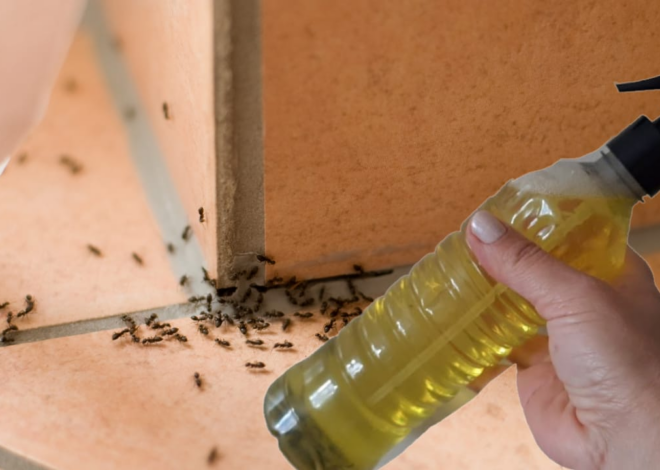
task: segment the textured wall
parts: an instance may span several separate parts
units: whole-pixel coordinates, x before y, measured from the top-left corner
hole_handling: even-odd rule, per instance
[[[349,271],[353,261],[363,261],[369,268],[414,262],[460,224],[471,211],[510,178],[547,165],[562,157],[575,157],[594,150],[644,112],[654,119],[660,112],[660,94],[617,95],[613,82],[657,75],[660,3],[603,1],[571,2],[444,0],[383,1],[379,0],[263,0],[263,69],[265,132],[266,249],[278,260],[278,271],[313,276]],[[638,209],[637,222],[650,223],[660,220],[657,202]]]

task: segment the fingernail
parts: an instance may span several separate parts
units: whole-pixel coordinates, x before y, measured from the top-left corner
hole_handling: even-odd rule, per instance
[[[501,238],[506,232],[506,227],[493,215],[486,211],[478,211],[472,218],[470,222],[471,231],[480,241],[486,244],[490,244],[495,242]]]

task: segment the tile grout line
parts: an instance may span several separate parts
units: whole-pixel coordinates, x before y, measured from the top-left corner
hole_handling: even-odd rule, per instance
[[[124,328],[125,324],[121,321],[121,317],[125,314],[134,318],[139,324],[152,313],[156,313],[161,321],[182,319],[190,316],[200,311],[201,305],[195,305],[188,303],[176,304],[123,313],[100,318],[95,318],[68,323],[45,326],[18,331],[14,337],[15,341],[11,343],[0,345],[0,349],[17,345],[86,334]],[[410,270],[410,266],[393,269],[390,274],[377,277],[354,280],[355,284],[366,294],[375,298],[383,294],[388,287]],[[298,311],[301,307],[290,305],[283,289],[268,291],[264,296],[262,311],[276,309],[286,313],[291,313]],[[326,282],[320,282],[317,287],[311,287],[310,291],[324,286],[328,296],[334,295],[343,296],[348,293],[345,280],[339,279]]]
[[[99,1],[91,1],[88,6],[83,19],[83,27],[88,30],[93,40],[97,59],[112,99],[127,135],[129,150],[153,216],[160,230],[164,245],[168,242],[174,243],[180,241],[183,230],[189,221],[183,205],[170,175],[157,139],[141,101],[138,92],[120,52],[113,46],[113,39]],[[210,287],[203,282],[201,268],[206,265],[198,240],[193,234],[187,242],[177,244],[176,253],[168,256],[176,279],[185,274],[189,276],[188,292],[197,295],[210,292]],[[127,109],[134,109],[134,115],[130,121],[122,118]]]
[[[118,314],[110,316],[79,321],[70,323],[45,326],[21,331],[17,334],[15,342],[1,346],[0,348],[16,345],[109,330],[116,328],[122,328],[124,325],[120,318],[123,314]],[[193,305],[187,303],[164,306],[125,313],[139,319],[147,316],[151,313],[158,313],[160,320],[172,320],[184,318],[195,313],[196,309]],[[660,247],[660,226],[642,229],[638,229],[631,233],[631,246],[643,254],[647,254],[658,251]],[[411,266],[395,268],[390,275],[376,278],[359,280],[361,289],[366,293],[374,297],[382,295],[389,286],[400,277],[408,273]],[[265,297],[265,309],[278,309],[288,313],[297,310],[289,305],[283,292],[279,291],[269,291]],[[324,283],[328,293],[339,291],[344,281],[339,280]],[[655,243],[641,244],[638,239],[645,238]]]

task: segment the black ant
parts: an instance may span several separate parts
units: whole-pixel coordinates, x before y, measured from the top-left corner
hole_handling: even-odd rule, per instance
[[[311,318],[313,316],[313,312],[307,312],[303,313],[301,312],[297,312],[293,314],[296,316],[300,318],[307,319]]]
[[[73,160],[70,156],[66,155],[61,155],[60,159],[60,163],[64,166],[68,167],[68,168],[72,174],[76,174],[82,171],[82,165]]]
[[[225,347],[231,347],[231,345],[229,341],[221,339],[216,338],[215,341],[218,345]]]
[[[198,210],[199,218],[199,222],[201,223],[205,222],[205,217],[204,208],[202,207],[201,206]]]
[[[89,244],[88,243],[87,247],[89,251],[93,254],[98,257],[102,257],[103,255],[102,251],[97,247],[93,245]]]
[[[289,318],[285,318],[282,324],[282,331],[286,331],[290,325],[291,324],[291,320]]]
[[[188,282],[188,276],[186,275],[182,275],[179,281],[180,286],[183,286],[187,284]]]
[[[163,114],[165,119],[168,120],[170,119],[169,106],[167,102],[163,102],[162,107]]]
[[[164,339],[160,336],[153,336],[155,337],[145,338],[142,340],[142,344],[149,344],[159,342],[163,340]]]
[[[262,362],[247,362],[245,365],[245,367],[250,368],[263,369],[265,366],[266,365]]]
[[[271,258],[265,255],[257,254],[256,257],[259,262],[264,262],[268,264],[273,265],[277,263]]]
[[[217,447],[213,447],[209,453],[208,457],[207,458],[207,462],[210,467],[212,465],[217,461],[218,457],[218,451]]]
[[[263,341],[259,339],[255,340],[248,340],[250,339],[246,340],[246,344],[252,346],[261,346],[265,343]]]
[[[282,348],[287,349],[294,347],[292,343],[288,341],[285,341],[281,343],[275,343],[274,347],[273,347],[274,349],[278,348]]]
[[[144,265],[144,261],[143,260],[137,253],[133,252],[132,255],[133,259],[140,265]]]
[[[325,342],[329,340],[329,338],[324,334],[322,334],[324,335],[317,333],[315,335],[320,341]]]
[[[284,316],[284,313],[280,311],[273,310],[265,313],[264,312],[264,317],[269,318],[279,318]]]
[[[130,329],[128,328],[123,329],[123,330],[113,333],[112,338],[113,341],[116,340],[125,334],[130,332]]]
[[[182,233],[181,237],[184,241],[188,241],[191,235],[192,231],[192,229],[190,225],[187,225],[184,229]]]
[[[197,387],[201,389],[203,384],[202,382],[201,375],[197,372],[195,372],[194,375],[194,380]]]

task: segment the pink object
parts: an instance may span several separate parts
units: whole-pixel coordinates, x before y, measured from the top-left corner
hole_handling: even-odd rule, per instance
[[[47,0],[22,0],[18,2],[0,2],[0,101],[2,105],[0,109],[0,175],[7,165],[8,159],[19,143],[42,118],[58,71],[61,66],[74,34],[85,4],[84,0],[68,0],[55,2]]]

